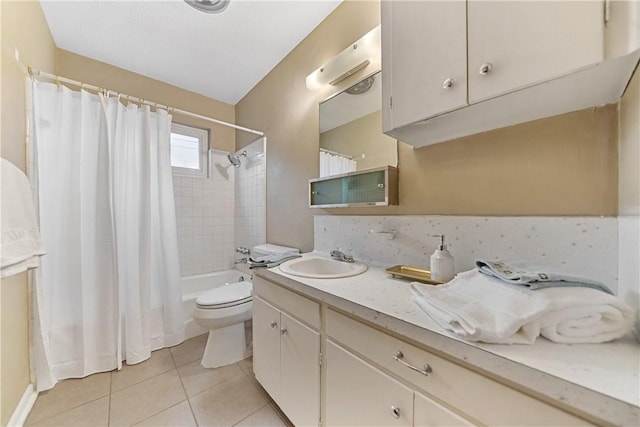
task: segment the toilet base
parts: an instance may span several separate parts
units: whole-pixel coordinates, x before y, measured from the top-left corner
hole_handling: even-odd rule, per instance
[[[245,335],[245,326],[244,322],[239,322],[225,327],[210,329],[207,342],[202,359],[201,365],[206,368],[215,368],[231,364],[237,362],[250,356],[251,352],[247,350]]]

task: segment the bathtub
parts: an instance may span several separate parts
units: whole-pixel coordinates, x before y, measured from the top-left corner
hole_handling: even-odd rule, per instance
[[[203,292],[226,284],[244,280],[250,281],[252,276],[235,269],[230,269],[221,271],[204,274],[185,277],[181,278],[183,312],[183,316],[185,328],[185,340],[208,332],[208,330],[198,325],[193,321],[192,314],[197,296]]]

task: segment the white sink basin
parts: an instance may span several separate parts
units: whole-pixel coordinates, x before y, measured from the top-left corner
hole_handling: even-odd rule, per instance
[[[282,264],[279,267],[282,272],[293,275],[302,277],[327,279],[348,277],[360,274],[367,270],[367,265],[359,262],[349,263],[326,258],[314,257],[295,258]]]

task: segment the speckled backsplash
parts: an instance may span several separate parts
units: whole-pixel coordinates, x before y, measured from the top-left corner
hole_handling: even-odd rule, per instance
[[[489,217],[465,216],[353,216],[319,215],[314,217],[314,246],[316,250],[327,251],[337,248],[367,263],[385,267],[401,264],[429,268],[429,259],[440,239],[431,236],[435,234],[445,234],[448,248],[454,257],[456,272],[473,269],[475,259],[527,259],[547,264],[557,270],[599,280],[605,283],[616,293],[618,288],[618,219],[611,217]],[[374,231],[396,231],[395,239],[390,239],[391,235]]]

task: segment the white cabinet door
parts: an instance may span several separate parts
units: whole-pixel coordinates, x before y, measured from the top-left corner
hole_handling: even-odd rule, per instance
[[[599,1],[500,1],[468,0],[468,79],[470,104],[563,75],[575,70],[601,61],[604,57],[604,34],[603,3]],[[483,64],[490,64],[491,69],[484,73],[479,72]]]
[[[280,390],[280,311],[255,295],[253,301],[253,367],[256,378],[264,388],[271,396],[275,400],[279,400]]]
[[[307,426],[318,425],[320,416],[320,367],[319,363],[320,345],[320,334],[296,320],[282,312],[281,317],[282,332],[281,341],[281,388],[279,405],[295,426]]]
[[[326,418],[325,425],[330,426],[411,426],[413,422],[413,391],[399,382],[333,342],[327,340],[326,385]]]
[[[420,393],[415,392],[414,409],[414,426],[444,427],[449,426],[473,426],[474,424],[468,421],[459,415]]]
[[[466,2],[462,0],[448,1],[382,1],[382,52],[383,70],[383,130],[387,131],[467,105],[467,81]]]

